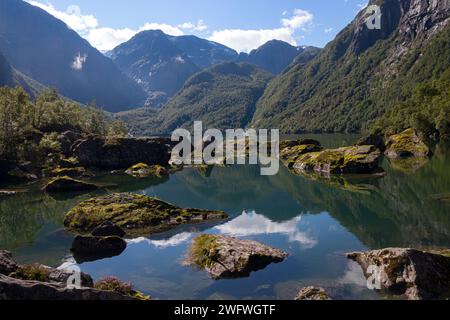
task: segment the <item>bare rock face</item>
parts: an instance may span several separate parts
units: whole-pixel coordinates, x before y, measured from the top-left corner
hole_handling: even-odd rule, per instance
[[[295,300],[331,300],[331,299],[323,288],[318,288],[314,287],[310,286],[312,287],[306,287],[300,290]]]
[[[420,139],[417,133],[414,129],[408,129],[401,133],[392,136],[387,140],[386,147],[386,156],[392,159],[401,159],[415,157],[427,157],[430,153],[428,146]]]
[[[2,250],[0,250],[0,274],[9,274],[16,271],[18,267],[16,263],[12,258],[12,256],[10,252]]]
[[[376,278],[374,280],[379,282],[381,289],[386,291],[391,294],[403,297],[410,300],[427,299],[434,299],[445,298],[450,292],[450,258],[442,255],[429,253],[412,249],[390,248],[386,249],[360,253],[351,253],[347,254],[348,258],[353,260],[360,264],[367,277],[371,276]]]
[[[221,235],[201,235],[195,239],[189,250],[186,262],[188,264],[197,266],[207,271],[213,279],[248,277],[251,272],[260,270],[272,263],[278,263],[283,261],[289,255],[282,251],[262,244],[254,241],[243,240]]]
[[[162,138],[117,138],[113,140],[108,140],[98,137],[88,137],[88,138],[77,141],[72,148],[73,154],[79,161],[82,166],[89,167],[95,167],[103,169],[126,169],[138,163],[145,163],[149,165],[167,165],[170,159],[170,153],[173,144],[170,139]]]

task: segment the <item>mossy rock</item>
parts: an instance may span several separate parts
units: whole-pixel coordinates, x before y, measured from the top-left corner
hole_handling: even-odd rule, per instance
[[[51,180],[45,185],[44,190],[50,193],[73,192],[86,192],[96,190],[100,187],[96,185],[86,182],[68,177],[67,175],[63,177],[58,177]]]
[[[318,172],[330,174],[367,174],[381,171],[379,165],[379,161],[381,154],[380,150],[373,146],[355,146],[351,147],[345,147],[337,149],[328,149],[318,152],[312,152],[299,156],[293,166],[294,170],[300,173],[305,172]]]
[[[66,176],[73,178],[82,177],[86,177],[93,176],[83,167],[58,167],[50,170],[46,173],[51,177]]]
[[[288,147],[280,148],[281,152],[280,153],[280,157],[282,161],[288,168],[292,168],[295,163],[302,155],[313,152],[318,152],[323,150],[319,143],[301,144],[296,144],[294,143],[315,142],[313,141],[307,141],[301,140],[303,141],[296,141],[288,143],[284,143],[283,145]]]
[[[150,166],[144,163],[140,163],[130,167],[127,171],[126,169],[126,174],[130,175],[137,178],[163,178],[168,176],[169,175],[169,171],[164,167],[159,165]]]
[[[183,224],[222,220],[228,217],[226,213],[221,211],[213,211],[197,209],[186,209],[177,207],[155,198],[142,195],[127,193],[119,193],[90,199],[79,204],[69,211],[65,217],[64,222],[65,227],[69,230],[78,233],[89,233],[104,223],[108,221],[123,229],[128,236],[140,236],[169,230]]]
[[[429,156],[430,152],[429,148],[419,137],[417,133],[414,129],[408,129],[403,132],[392,136],[387,140],[386,145],[386,156],[393,159],[403,158],[418,157],[425,157]]]

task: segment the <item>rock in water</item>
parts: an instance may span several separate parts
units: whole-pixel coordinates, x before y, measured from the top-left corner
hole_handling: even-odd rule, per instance
[[[149,165],[167,165],[170,159],[173,142],[169,139],[165,138],[116,138],[112,140],[108,140],[98,137],[89,137],[75,143],[73,147],[73,154],[79,161],[82,166],[113,170],[116,169],[125,169],[138,163],[145,163]]]
[[[353,147],[346,147],[318,152],[307,153],[297,158],[295,163],[293,166],[294,170],[300,173],[307,172],[317,172],[329,174],[370,174],[381,170],[379,166],[379,160],[382,152],[374,146],[355,146]]]
[[[289,255],[282,251],[262,244],[254,241],[242,240],[221,235],[199,235],[193,242],[188,252],[186,263],[197,266],[207,271],[213,279],[247,277],[251,272],[260,270],[272,263],[278,263],[283,261]]]
[[[125,236],[126,235],[125,231],[121,228],[115,225],[111,222],[107,221],[92,231],[92,235],[96,237],[101,237],[116,236],[121,238]]]
[[[283,141],[280,145],[280,157],[282,161],[288,168],[292,168],[295,163],[302,155],[313,152],[318,152],[323,150],[323,149],[318,141],[310,139],[301,139],[303,140],[291,141]]]
[[[97,190],[99,188],[97,185],[78,180],[66,176],[62,177],[55,178],[49,181],[44,188],[45,191],[50,193],[69,192],[81,192]]]
[[[417,133],[414,129],[408,129],[401,133],[390,137],[389,138],[386,143],[386,156],[393,159],[405,158],[416,157],[426,157],[430,154],[430,150],[426,144],[420,139]]]
[[[312,287],[306,287],[300,290],[295,300],[331,300],[331,299],[323,288],[318,288],[314,287],[310,286]]]
[[[389,248],[390,249],[379,250],[361,253],[351,253],[347,254],[348,258],[353,260],[360,264],[367,277],[374,275],[379,282],[382,290],[386,290],[391,294],[397,295],[412,300],[445,298],[450,292],[450,258],[442,255],[429,253],[411,249]]]
[[[143,163],[139,163],[129,168],[126,172],[126,174],[130,175],[137,178],[163,178],[168,176],[169,174],[168,170],[166,168],[159,165],[149,166],[147,164]]]
[[[119,193],[90,199],[80,203],[67,213],[64,220],[64,225],[68,230],[79,233],[89,233],[107,221],[111,222],[124,230],[127,235],[136,236],[148,235],[152,233],[160,232],[169,230],[183,224],[222,220],[228,217],[225,212],[196,209],[188,209],[180,208],[157,199],[143,195],[124,193]]]
[[[79,263],[99,260],[112,257],[119,255],[126,249],[127,245],[126,241],[121,238],[114,236],[105,237],[83,236],[78,236],[74,239],[71,250],[74,255],[75,260]]]
[[[372,145],[379,149],[383,152],[385,151],[386,147],[384,139],[384,136],[380,134],[373,134],[363,137],[357,141],[356,146]]]

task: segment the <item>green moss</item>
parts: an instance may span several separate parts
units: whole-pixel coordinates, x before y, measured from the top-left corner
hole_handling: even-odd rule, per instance
[[[69,177],[70,176],[64,176],[58,177],[52,179],[44,186],[44,190],[48,192],[63,192],[82,191],[86,191],[95,190],[99,188],[99,186]]]
[[[140,292],[134,289],[132,283],[125,283],[118,279],[114,277],[108,277],[99,281],[94,284],[94,288],[99,290],[116,292],[116,293],[134,298],[140,300],[151,300],[151,296],[147,296]]]
[[[390,137],[387,143],[387,149],[395,152],[401,156],[403,155],[409,156],[424,157],[428,156],[430,151],[427,145],[422,141],[420,139],[414,129],[408,129],[398,134],[394,135]]]
[[[67,213],[64,224],[69,230],[83,232],[90,232],[95,228],[107,221],[111,222],[123,228],[131,234],[151,232],[156,232],[170,229],[183,222],[193,220],[198,221],[222,219],[228,217],[224,212],[195,209],[186,209],[177,207],[162,201],[158,199],[139,194],[119,193],[90,199],[80,203]],[[183,220],[174,220],[178,217],[183,217]]]
[[[190,262],[201,268],[209,267],[215,262],[215,258],[217,254],[218,246],[217,241],[217,237],[213,235],[208,235],[204,234],[195,238],[189,250],[189,258]]]
[[[163,178],[167,176],[168,176],[169,172],[168,171],[165,167],[159,165],[149,166],[147,164],[143,163],[139,163],[131,167],[127,170],[126,169],[126,173],[134,177],[139,178],[148,178],[152,177],[157,178]]]
[[[19,266],[17,270],[9,275],[10,277],[22,280],[32,281],[49,282],[49,280],[50,270],[47,268],[41,265],[35,264],[37,265],[25,265]]]

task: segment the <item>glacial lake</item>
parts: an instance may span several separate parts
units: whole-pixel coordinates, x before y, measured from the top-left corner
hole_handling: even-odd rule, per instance
[[[165,181],[139,180],[123,175],[107,175],[96,177],[94,181],[118,186],[109,188],[106,192],[132,192],[153,196],[182,207],[224,210],[231,218],[223,223],[204,225],[191,225],[166,233],[128,241],[128,248],[118,257],[80,264],[80,268],[97,280],[107,276],[114,276],[134,284],[137,289],[157,299],[293,299],[300,288],[310,285],[324,287],[334,299],[375,299],[386,298],[369,289],[360,267],[344,257],[346,252],[393,247],[412,247],[421,249],[450,247],[450,203],[437,200],[441,195],[450,193],[450,149],[437,146],[431,159],[423,162],[405,163],[390,163],[386,158],[381,162],[387,176],[377,178],[364,176],[321,178],[295,175],[282,166],[278,175],[270,177],[260,176],[258,166],[215,167],[206,172],[195,168],[188,168],[173,175]],[[106,191],[76,196],[66,195],[54,198],[39,191],[40,185],[34,185],[30,192],[0,198],[0,249],[9,249],[20,264],[37,262],[56,267],[64,264],[75,264],[70,252],[73,235],[66,233],[62,225],[64,214],[77,203]],[[183,265],[184,256],[192,239],[200,232],[229,235],[244,239],[252,239],[288,252],[289,256],[284,262],[272,265],[245,278],[230,280],[213,280],[203,271]],[[321,141],[325,147],[336,147],[353,144],[358,137],[345,135],[307,135]]]

